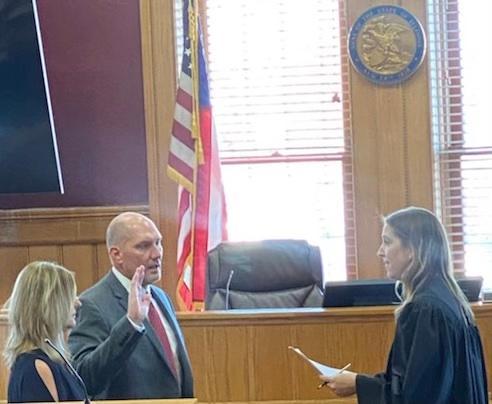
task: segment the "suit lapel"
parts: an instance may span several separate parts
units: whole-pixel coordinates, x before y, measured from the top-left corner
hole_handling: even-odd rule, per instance
[[[111,291],[118,303],[125,313],[128,311],[128,293],[126,289],[111,271],[108,275],[108,283]],[[147,318],[144,322],[146,330],[145,336],[155,348],[165,364],[169,368],[169,372],[175,377],[174,373],[168,362],[161,343],[155,333],[153,328]],[[164,306],[157,293],[152,292],[152,296],[174,332],[177,343],[177,350],[179,356],[180,348],[180,341],[175,329],[175,325],[169,316],[168,310]]]
[[[111,270],[108,275],[108,284],[113,295],[118,302],[119,305],[126,313],[128,309],[128,293],[126,289],[117,278]]]

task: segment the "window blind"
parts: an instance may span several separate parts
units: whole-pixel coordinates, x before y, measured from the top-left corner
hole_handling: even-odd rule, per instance
[[[222,173],[228,209],[228,229],[230,239],[235,241],[275,238],[303,238],[321,247],[326,279],[356,278],[353,211],[351,135],[348,93],[348,60],[345,47],[347,32],[344,3],[337,0],[201,0],[201,19],[208,62],[210,91],[222,166]]]
[[[484,39],[492,36],[492,28],[488,17],[492,9],[492,5],[486,2],[479,3],[454,0],[444,1],[430,0],[428,12],[429,30],[429,55],[430,59],[433,144],[435,160],[435,196],[437,208],[446,227],[451,244],[456,275],[483,275],[486,287],[492,287],[491,269],[492,264],[492,123],[489,118],[490,110],[490,96],[492,89],[492,77],[490,73],[492,58],[489,52],[485,50]]]
[[[305,238],[321,246],[327,278],[346,277],[346,255],[344,187],[344,160],[346,149],[343,121],[339,14],[337,1],[310,0],[306,1],[207,0],[206,8],[208,57],[211,91],[217,128],[230,221],[229,231],[232,239]]]

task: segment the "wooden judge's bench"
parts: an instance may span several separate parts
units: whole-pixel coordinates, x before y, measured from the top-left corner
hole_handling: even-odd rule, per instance
[[[199,403],[235,403],[270,402],[300,404],[316,404],[327,401],[332,404],[355,403],[355,398],[338,399],[326,388],[318,390],[319,379],[311,368],[287,348],[291,345],[299,347],[309,356],[316,360],[337,367],[352,363],[351,370],[358,372],[373,373],[383,370],[394,332],[394,306],[320,309],[298,309],[213,311],[198,313],[179,313],[178,317],[186,339],[195,377],[195,396]],[[474,304],[473,308],[481,334],[485,352],[489,382],[491,387],[492,343],[492,304]],[[6,399],[7,370],[3,364],[0,370],[0,399]],[[7,330],[6,312],[0,312],[0,344],[3,348]],[[155,404],[164,400],[146,400]]]

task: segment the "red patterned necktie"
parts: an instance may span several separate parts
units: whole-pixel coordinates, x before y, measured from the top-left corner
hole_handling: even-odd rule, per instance
[[[159,314],[151,301],[149,308],[148,317],[149,321],[153,328],[155,333],[162,345],[166,359],[166,360],[175,376],[177,373],[174,359],[174,355],[172,351],[168,336],[165,329]]]

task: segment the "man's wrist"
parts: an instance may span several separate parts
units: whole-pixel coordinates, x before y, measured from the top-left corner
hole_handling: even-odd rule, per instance
[[[143,333],[145,330],[145,326],[142,322],[142,324],[138,324],[134,321],[131,319],[129,315],[127,315],[127,318],[130,323],[135,329],[137,331],[141,333]]]

